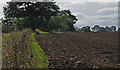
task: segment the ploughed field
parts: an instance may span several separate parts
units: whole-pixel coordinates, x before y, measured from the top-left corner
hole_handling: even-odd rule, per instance
[[[50,63],[49,64],[49,68],[82,68],[86,67],[91,68],[120,68],[120,64],[118,63],[120,54],[118,52],[118,34],[117,32],[113,32],[93,33],[87,33],[81,32],[83,33],[72,32],[74,33],[66,33],[58,34],[40,35],[36,35],[35,37],[41,48],[43,49],[47,56]]]

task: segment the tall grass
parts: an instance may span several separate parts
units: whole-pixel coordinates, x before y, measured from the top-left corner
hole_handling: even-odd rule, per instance
[[[2,38],[3,46],[2,44],[3,48],[3,58],[2,56],[3,61],[2,65],[4,65],[1,67],[6,68],[47,68],[49,63],[49,61],[48,61],[46,56],[42,48],[39,46],[34,37],[35,33],[34,34],[31,30],[27,29],[25,30],[24,30],[21,32],[16,32],[3,35]]]

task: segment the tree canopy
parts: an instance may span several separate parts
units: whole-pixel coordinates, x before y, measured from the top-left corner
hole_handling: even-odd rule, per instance
[[[60,11],[60,9],[58,5],[56,5],[56,2],[7,2],[7,4],[4,8],[3,11],[4,9],[5,21],[4,19],[3,24],[11,26],[12,25],[14,25],[18,29],[22,30],[20,29],[27,28],[31,28],[32,30],[39,29],[43,30],[44,31],[50,31],[60,29],[63,31],[75,31],[74,24],[75,24],[77,20],[76,16],[73,15],[70,10],[64,10]]]
[[[116,26],[106,26],[106,27],[102,27],[98,25],[93,26],[91,29],[90,26],[85,26],[86,27],[78,28],[77,26],[76,29],[78,32],[116,32],[117,30],[116,30]],[[119,28],[118,31],[119,31]],[[92,30],[91,30],[92,29]]]
[[[75,31],[74,24],[75,24],[77,20],[76,16],[72,15],[70,11],[71,10],[62,10],[64,11],[60,11],[58,16],[53,16],[50,21],[50,25],[49,25],[51,30],[63,29],[61,30],[63,31]]]
[[[56,2],[7,2],[7,4],[4,8],[4,14],[6,19],[5,22],[8,23],[8,20],[10,24],[10,20],[22,18],[24,18],[24,24],[21,24],[26,28],[33,28],[31,29],[35,30],[35,28],[45,27],[47,31],[48,26],[47,28],[47,25],[51,17],[52,16],[56,16],[59,11],[59,7],[54,3]]]

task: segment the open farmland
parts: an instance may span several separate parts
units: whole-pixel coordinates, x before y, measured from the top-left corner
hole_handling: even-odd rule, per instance
[[[96,68],[120,68],[120,65],[118,63],[118,55],[119,57],[118,48],[118,34],[117,32],[95,33],[87,33],[81,32],[83,33],[79,33],[75,32],[77,33],[66,33],[58,34],[40,35],[36,35],[35,37],[41,48],[43,49],[47,56],[49,61],[49,68],[81,68],[85,67]]]

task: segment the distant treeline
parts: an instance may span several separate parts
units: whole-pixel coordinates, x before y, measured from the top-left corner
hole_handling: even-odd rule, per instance
[[[119,31],[120,33],[120,28],[117,29],[116,26],[112,26],[100,27],[99,25],[95,25],[94,27],[87,26],[80,28],[77,27],[75,28],[77,32],[114,32]]]
[[[73,15],[71,11],[69,9],[67,10],[60,10],[60,8],[57,4],[56,6],[56,2],[7,2],[7,5],[3,7],[4,17],[4,18],[0,20],[1,21],[0,24],[2,24],[2,32],[4,33],[8,33],[10,32],[22,30],[28,28],[33,30],[34,32],[37,28],[38,29],[41,31],[50,32],[63,31],[61,32],[71,31],[76,32],[74,31],[83,32],[111,32],[120,31],[120,27],[117,31],[115,26],[107,27],[109,26],[104,27],[100,27],[99,25],[94,26],[91,30],[90,26],[88,26],[80,28],[75,28],[74,25],[78,20],[75,15]]]

